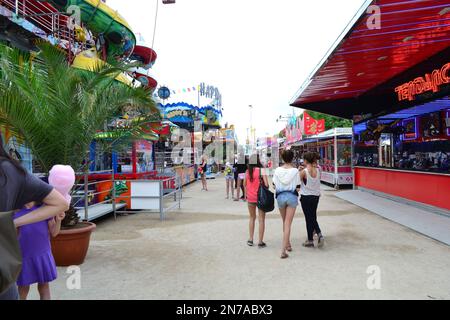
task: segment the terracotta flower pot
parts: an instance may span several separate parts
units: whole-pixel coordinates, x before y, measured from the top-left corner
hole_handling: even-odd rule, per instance
[[[84,261],[88,251],[91,233],[95,230],[96,226],[94,223],[86,222],[80,222],[75,227],[61,231],[57,237],[51,239],[52,252],[57,266],[62,266],[81,265]]]

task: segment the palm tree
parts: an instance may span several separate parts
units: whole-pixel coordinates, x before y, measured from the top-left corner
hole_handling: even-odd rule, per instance
[[[83,71],[70,67],[63,51],[47,43],[39,43],[37,53],[28,53],[0,44],[0,125],[6,126],[30,148],[34,157],[44,172],[48,172],[53,165],[58,164],[71,165],[75,171],[84,172],[89,164],[86,160],[90,144],[99,131],[105,130],[107,124],[122,114],[124,108],[133,110],[138,116],[131,127],[118,131],[112,135],[117,143],[123,137],[128,139],[139,135],[142,131],[142,124],[159,118],[159,112],[149,91],[141,87],[130,87],[114,79],[126,69],[125,65],[119,63],[98,65],[93,72]]]

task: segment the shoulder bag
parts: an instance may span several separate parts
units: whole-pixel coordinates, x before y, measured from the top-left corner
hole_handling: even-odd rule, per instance
[[[258,190],[257,201],[257,207],[263,211],[265,212],[269,212],[273,211],[275,207],[274,201],[274,194],[270,191],[268,187],[265,186],[264,181],[261,174],[261,169],[260,167],[259,175],[260,185]]]
[[[8,289],[17,279],[21,270],[22,262],[22,257],[19,244],[17,237],[17,232],[13,220],[13,212],[0,212],[0,258],[1,256],[0,265],[0,293],[2,293]]]

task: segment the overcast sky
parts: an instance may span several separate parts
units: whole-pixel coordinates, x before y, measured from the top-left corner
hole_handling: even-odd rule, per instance
[[[223,123],[235,124],[241,144],[245,140],[247,129],[250,125],[250,110],[249,105],[253,105],[252,117],[257,136],[273,135],[284,127],[285,123],[276,123],[276,117],[293,113],[293,108],[289,107],[289,102],[300,86],[361,6],[365,0],[347,0],[343,1],[327,0],[176,0],[176,4],[164,5],[160,2],[154,47],[159,57],[152,71],[159,83],[175,90],[195,86],[202,82],[218,87],[223,97],[224,116]],[[155,18],[156,0],[107,0],[106,3],[126,18],[136,33],[141,33],[151,47]],[[183,98],[179,95],[179,100],[193,100]],[[299,115],[300,109],[294,110]]]

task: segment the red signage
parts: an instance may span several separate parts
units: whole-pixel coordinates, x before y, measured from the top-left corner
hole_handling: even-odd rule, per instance
[[[304,134],[307,135],[314,135],[325,131],[325,119],[317,120],[313,118],[306,112],[305,111],[303,115],[304,127]]]
[[[398,95],[398,100],[401,101],[405,100],[414,101],[417,95],[421,94],[425,92],[431,91],[435,93],[438,92],[441,85],[450,83],[450,77],[449,73],[450,67],[450,63],[446,63],[441,69],[436,69],[430,74],[426,73],[424,77],[418,77],[412,81],[403,84],[395,88],[395,91]]]

